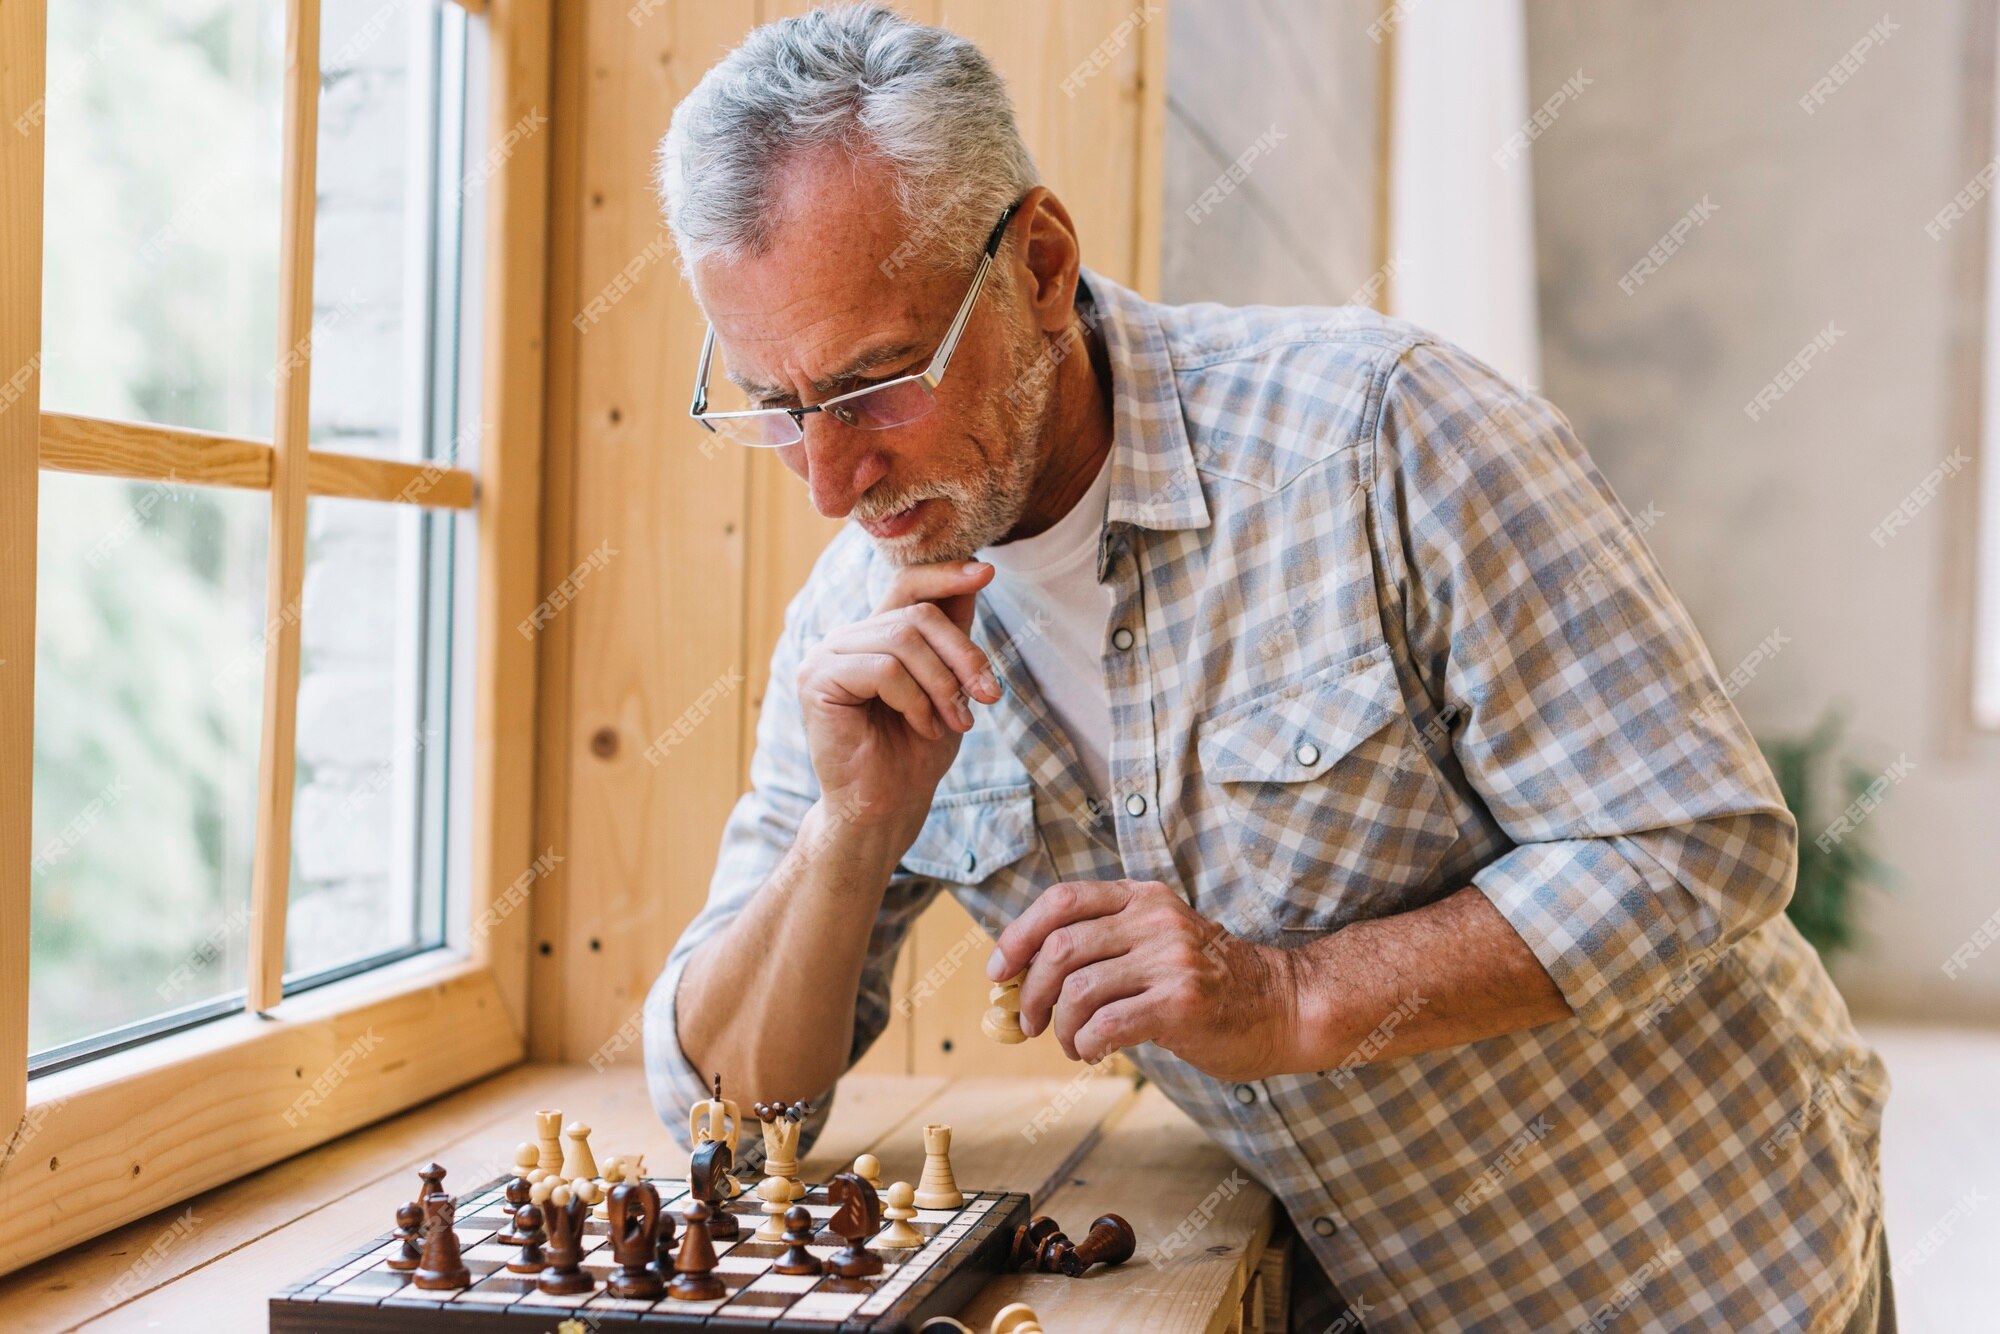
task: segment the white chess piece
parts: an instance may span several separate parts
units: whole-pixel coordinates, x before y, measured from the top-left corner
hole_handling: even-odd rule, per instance
[[[951,1126],[936,1123],[924,1126],[926,1158],[915,1196],[915,1205],[924,1210],[953,1210],[964,1206],[964,1197],[956,1186],[949,1158]]]
[[[590,1127],[579,1121],[573,1121],[564,1130],[564,1147],[560,1174],[568,1181],[596,1179],[599,1174],[589,1143]]]
[[[560,1175],[563,1158],[561,1139],[562,1112],[555,1109],[546,1109],[535,1112],[536,1140],[539,1154],[538,1165],[545,1174]]]
[[[854,1162],[852,1172],[864,1180],[879,1194],[883,1189],[879,1159],[874,1154],[861,1154]]]
[[[914,1190],[908,1182],[897,1182],[890,1186],[884,1198],[883,1217],[889,1221],[869,1244],[886,1249],[910,1249],[922,1246],[925,1238],[907,1221],[917,1216],[914,1204]]]
[[[757,1241],[782,1242],[784,1233],[783,1216],[792,1204],[791,1183],[782,1176],[768,1176],[760,1183],[755,1192],[762,1203],[765,1220],[753,1235]]]

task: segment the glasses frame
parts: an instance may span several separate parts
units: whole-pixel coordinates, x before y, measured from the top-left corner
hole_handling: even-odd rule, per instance
[[[987,240],[965,296],[943,338],[924,369],[838,395],[817,404],[792,408],[783,407],[711,413],[707,409],[707,387],[716,339],[713,323],[709,322],[699,362],[690,416],[712,433],[721,434],[714,422],[789,417],[796,438],[760,446],[732,440],[749,448],[783,448],[804,439],[804,417],[823,411],[855,429],[887,430],[922,418],[930,410],[903,421],[879,427],[863,426],[841,411],[844,403],[900,385],[917,383],[932,400],[973,311],[1008,225],[1020,206],[1018,201],[1004,209]]]

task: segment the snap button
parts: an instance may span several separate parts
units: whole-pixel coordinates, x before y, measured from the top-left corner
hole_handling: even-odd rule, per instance
[[[1331,1218],[1324,1216],[1320,1216],[1314,1220],[1312,1225],[1315,1233],[1323,1238],[1328,1238],[1334,1235],[1337,1230],[1337,1226]]]
[[[965,854],[964,864],[964,868],[967,873],[971,873],[975,870],[977,863],[976,853],[969,851]]]
[[[1129,650],[1133,646],[1134,636],[1129,628],[1120,627],[1113,634],[1112,641],[1115,648],[1121,651]]]
[[[1310,742],[1301,742],[1295,752],[1295,757],[1300,765],[1309,767],[1317,763],[1320,756],[1320,752],[1316,745]]]
[[[1092,816],[1096,816],[1100,814],[1102,809],[1101,803],[1094,797],[1089,797],[1086,801],[1086,806],[1088,811]]]
[[[1254,1103],[1257,1098],[1257,1090],[1249,1084],[1238,1084],[1234,1090],[1234,1096],[1240,1104],[1248,1105]]]
[[[1146,798],[1135,792],[1127,797],[1124,804],[1125,808],[1129,815],[1136,817],[1143,815],[1147,808]]]

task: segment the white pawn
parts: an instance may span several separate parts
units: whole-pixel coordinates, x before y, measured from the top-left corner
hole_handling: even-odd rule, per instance
[[[571,1181],[595,1179],[600,1175],[589,1144],[590,1127],[579,1121],[572,1121],[564,1130],[564,1149],[560,1172],[563,1179]]]
[[[762,1180],[755,1192],[761,1201],[765,1219],[753,1235],[755,1240],[782,1243],[784,1236],[783,1216],[792,1205],[791,1183],[783,1177],[771,1176]]]
[[[596,1205],[593,1211],[593,1216],[602,1219],[609,1219],[608,1195],[610,1187],[625,1180],[625,1160],[620,1156],[610,1156],[600,1165],[601,1169],[599,1184],[605,1193],[605,1198]]]
[[[924,1241],[923,1235],[910,1225],[909,1220],[916,1216],[913,1187],[908,1182],[898,1182],[890,1186],[884,1199],[883,1216],[890,1221],[873,1240],[872,1245],[887,1249],[907,1249],[920,1247]]]
[[[990,1329],[990,1334],[1043,1334],[1043,1328],[1036,1313],[1028,1304],[1017,1302],[1004,1307],[994,1316]]]
[[[861,1154],[854,1162],[852,1170],[854,1174],[860,1177],[879,1193],[883,1190],[879,1159],[873,1154]]]

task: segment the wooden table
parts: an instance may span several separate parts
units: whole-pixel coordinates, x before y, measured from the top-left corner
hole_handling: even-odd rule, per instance
[[[1008,1301],[1030,1301],[1052,1334],[1129,1330],[1198,1334],[1263,1330],[1282,1297],[1286,1246],[1272,1243],[1276,1210],[1261,1187],[1237,1188],[1236,1165],[1158,1092],[1121,1075],[1086,1073],[1077,1080],[960,1079],[914,1076],[852,1076],[842,1082],[826,1129],[801,1168],[805,1180],[823,1180],[866,1151],[879,1156],[885,1180],[918,1180],[923,1158],[920,1128],[926,1121],[952,1124],[954,1173],[965,1188],[1025,1191],[1077,1239],[1100,1212],[1120,1212],[1138,1232],[1139,1252],[1127,1265],[1072,1280],[1048,1274],[996,1278],[961,1317],[978,1328]],[[533,1138],[531,1110],[554,1106],[591,1124],[597,1154],[644,1151],[651,1171],[665,1171],[678,1150],[655,1116],[637,1067],[525,1065],[134,1223],[0,1280],[0,1330],[252,1331],[265,1329],[267,1297],[317,1264],[388,1230],[418,1165],[434,1159],[450,1169],[450,1183],[467,1187],[504,1172],[518,1143]],[[1200,1230],[1157,1266],[1155,1247],[1185,1224]]]

